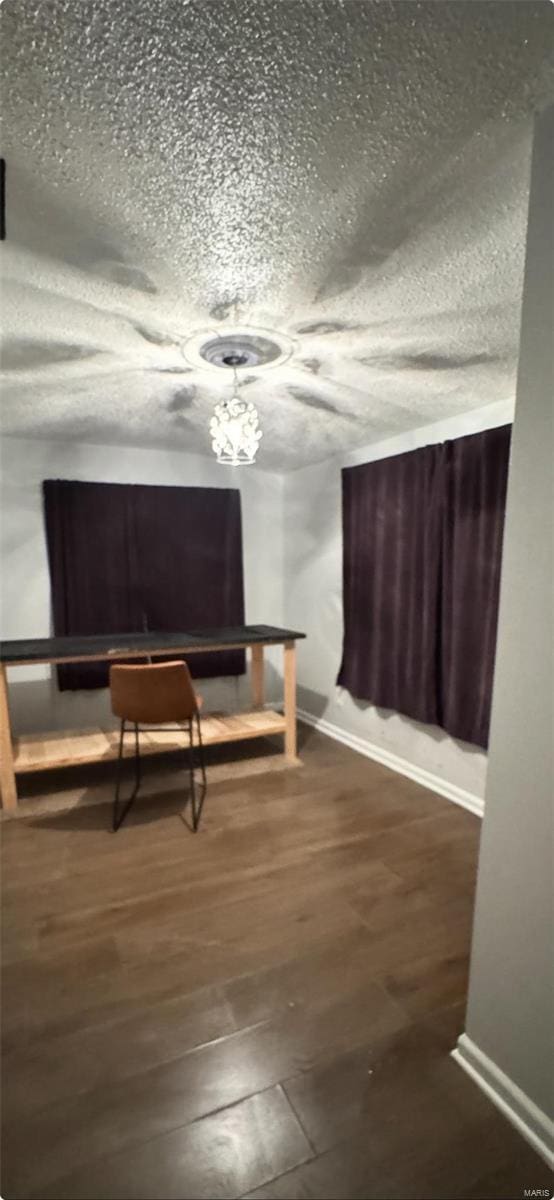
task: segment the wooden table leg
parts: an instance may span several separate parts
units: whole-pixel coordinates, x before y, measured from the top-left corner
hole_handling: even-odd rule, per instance
[[[255,707],[262,708],[264,703],[264,645],[258,643],[251,646],[251,676],[252,698]]]
[[[297,755],[296,710],[296,646],[294,641],[289,641],[284,644],[284,712],[286,725],[285,732],[285,754],[288,760],[296,761]]]
[[[17,805],[17,792],[14,768],[13,752],[9,711],[6,667],[0,663],[0,788],[2,800],[2,807],[6,809],[15,809]]]

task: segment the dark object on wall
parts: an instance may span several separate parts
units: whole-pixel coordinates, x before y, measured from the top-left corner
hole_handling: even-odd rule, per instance
[[[6,164],[4,158],[0,158],[0,240],[5,240],[6,234]]]
[[[88,483],[50,479],[42,484],[52,596],[53,625],[55,636],[124,633],[244,625],[244,607],[240,494],[238,490]],[[195,678],[242,674],[245,670],[244,651],[227,650],[220,654],[192,655],[189,666]],[[108,687],[108,667],[106,663],[58,666],[59,690]]]
[[[511,428],[507,426],[342,471],[344,635],[342,662],[337,681],[353,695],[425,723],[439,725],[455,737],[486,747],[488,740],[497,621],[503,527]]]

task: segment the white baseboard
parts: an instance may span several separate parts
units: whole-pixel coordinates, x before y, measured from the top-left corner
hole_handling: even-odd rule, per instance
[[[386,749],[347,731],[323,718],[317,718],[303,709],[297,709],[298,720],[309,724],[326,735],[348,746],[354,750],[409,778],[427,788],[463,807],[479,817],[483,817],[484,807],[483,799],[416,765]]]
[[[458,1040],[457,1047],[451,1052],[452,1056],[517,1130],[546,1162],[550,1168],[554,1168],[554,1123],[464,1032]]]

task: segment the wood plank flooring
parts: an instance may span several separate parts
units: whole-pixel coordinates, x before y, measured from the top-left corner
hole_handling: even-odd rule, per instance
[[[296,1199],[521,1197],[524,1189],[550,1186],[547,1168],[448,1056],[463,1025],[479,827],[478,818],[312,731],[301,727],[302,768],[226,777],[220,761],[212,770],[201,830],[193,836],[181,818],[182,800],[174,791],[138,802],[118,835],[110,833],[108,805],[96,802],[70,811],[38,812],[36,798],[27,817],[3,823],[3,1197],[8,1198],[78,1198],[142,1200],[243,1197]],[[95,799],[110,796],[110,768],[83,768]]]

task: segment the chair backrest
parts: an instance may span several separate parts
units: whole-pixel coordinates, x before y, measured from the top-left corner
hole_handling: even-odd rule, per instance
[[[114,664],[110,666],[110,687],[112,712],[120,718],[136,724],[159,724],[188,721],[197,712],[197,704],[189,670],[185,661],[132,665]]]

